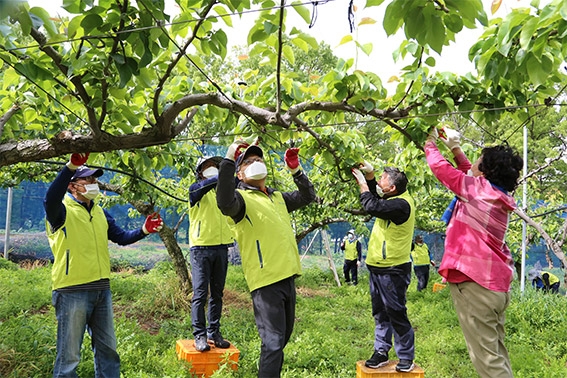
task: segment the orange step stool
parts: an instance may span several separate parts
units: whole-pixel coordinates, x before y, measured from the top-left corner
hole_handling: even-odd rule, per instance
[[[424,378],[424,371],[416,364],[414,368],[411,372],[397,372],[395,368],[398,362],[398,361],[389,360],[388,365],[375,369],[368,368],[364,365],[365,361],[358,361],[356,367],[356,378]]]
[[[211,347],[210,351],[202,352],[197,351],[194,346],[194,340],[178,340],[176,344],[176,352],[179,360],[185,360],[191,363],[191,373],[201,376],[209,377],[217,370],[221,364],[227,363],[233,370],[237,370],[238,361],[240,353],[238,349],[232,345],[226,349],[216,348],[210,341],[209,344]]]

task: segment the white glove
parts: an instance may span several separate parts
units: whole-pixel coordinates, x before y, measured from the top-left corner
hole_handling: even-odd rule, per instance
[[[242,140],[236,140],[229,146],[225,157],[233,161],[236,161],[241,153],[250,145],[248,143]]]
[[[441,137],[441,139],[446,146],[451,150],[460,147],[460,142],[461,134],[457,131],[452,129],[445,126],[442,129],[445,134],[445,138]]]
[[[367,182],[364,175],[359,169],[353,168],[351,171],[357,182],[360,185]]]
[[[432,127],[430,131],[426,140],[426,141],[430,141],[434,143],[436,143],[439,136],[439,135],[438,131],[436,127]]]
[[[374,167],[367,161],[365,159],[363,163],[360,163],[359,167],[360,171],[364,172],[365,173],[370,173],[374,171]]]

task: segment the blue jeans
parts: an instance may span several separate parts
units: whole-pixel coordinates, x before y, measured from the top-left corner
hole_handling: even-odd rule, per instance
[[[219,245],[221,246],[201,247],[191,247],[190,251],[191,267],[193,283],[193,295],[191,309],[191,317],[194,336],[209,336],[220,331],[220,320],[222,312],[223,296],[228,266],[228,245]],[[210,297],[208,303],[208,328],[206,324],[205,311],[209,289],[210,287]]]
[[[54,368],[53,377],[78,377],[76,369],[80,361],[80,352],[84,334],[86,329],[91,337],[94,356],[95,377],[120,378],[120,360],[116,350],[117,343],[114,331],[111,290],[102,290],[65,292],[57,291],[52,291],[52,303],[55,308],[58,325],[57,332],[57,355]]]

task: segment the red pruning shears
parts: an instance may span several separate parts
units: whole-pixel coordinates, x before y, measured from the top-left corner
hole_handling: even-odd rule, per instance
[[[443,127],[442,127],[438,129],[438,133],[439,137],[440,137],[445,140],[447,140],[447,136]]]

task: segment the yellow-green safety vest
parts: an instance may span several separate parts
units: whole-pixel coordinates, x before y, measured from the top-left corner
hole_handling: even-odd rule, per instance
[[[52,290],[87,283],[110,277],[110,261],[108,247],[108,223],[103,210],[96,202],[90,212],[84,207],[67,195],[63,200],[66,210],[66,216],[64,224],[56,232],[51,232],[51,226],[46,222],[48,240],[54,256],[54,261],[52,269]]]
[[[233,219],[229,217],[229,223],[240,249],[244,275],[250,291],[275,283],[289,277],[301,274],[301,268],[298,249],[289,214],[283,197],[280,192],[275,192],[270,196],[258,190],[251,190],[237,189],[245,201],[246,211],[244,218],[235,224]]]
[[[358,258],[357,244],[358,240],[351,241],[347,239],[345,242],[345,249],[344,256],[345,260],[357,260]]]
[[[429,265],[430,263],[430,259],[428,246],[424,243],[421,245],[414,243],[414,249],[411,253],[412,261],[413,261],[413,265],[417,266],[424,265]]]
[[[543,276],[543,274],[546,273],[549,275],[549,282],[550,286],[560,281],[558,277],[551,273],[546,271],[542,271],[541,274],[542,278]],[[543,279],[542,280],[543,282]]]
[[[225,244],[232,244],[234,240],[228,222],[227,217],[222,214],[217,205],[216,200],[216,190],[212,189],[205,194],[197,203],[190,207],[189,212],[190,225],[189,229],[190,233],[190,246],[213,246]]]
[[[410,214],[408,220],[400,225],[396,225],[392,221],[376,218],[370,238],[368,248],[366,263],[367,265],[379,267],[389,267],[403,264],[410,261],[410,256],[411,246],[415,222],[415,206],[412,198],[407,191],[398,196],[386,199],[391,200],[400,198],[406,200],[410,206]]]

